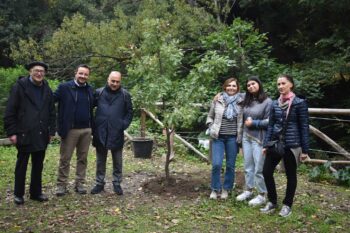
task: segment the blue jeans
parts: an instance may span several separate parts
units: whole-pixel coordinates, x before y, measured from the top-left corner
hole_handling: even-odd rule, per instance
[[[262,145],[255,140],[248,136],[244,132],[242,143],[244,160],[245,178],[246,187],[248,190],[252,189],[256,186],[258,193],[267,193],[266,187],[262,171],[263,171],[263,167],[265,159],[265,157],[262,153]]]
[[[225,152],[226,158],[226,167],[224,179],[223,189],[227,190],[231,190],[233,187],[235,175],[235,166],[238,148],[235,135],[219,135],[218,139],[213,139],[212,148],[212,161],[211,184],[211,189],[219,192],[222,188],[221,181],[220,175],[221,177],[221,170]]]

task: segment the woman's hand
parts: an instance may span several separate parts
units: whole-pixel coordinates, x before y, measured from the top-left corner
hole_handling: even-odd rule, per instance
[[[265,148],[263,148],[262,151],[263,155],[267,155],[266,154],[267,149]]]
[[[221,95],[221,93],[217,93],[219,94],[216,94],[213,100],[216,101],[218,100]]]
[[[251,117],[248,117],[245,121],[245,123],[244,123],[247,127],[251,127],[253,123],[253,121]]]
[[[310,159],[308,155],[309,154],[302,153],[300,156],[300,161],[303,162],[308,161]]]

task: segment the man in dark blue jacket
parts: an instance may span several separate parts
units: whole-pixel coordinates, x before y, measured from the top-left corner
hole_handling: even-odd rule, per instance
[[[124,130],[128,128],[132,120],[133,114],[132,103],[130,94],[125,89],[121,87],[122,76],[120,72],[112,71],[107,80],[107,85],[104,87],[96,90],[95,97],[95,103],[97,107],[96,111],[93,138],[93,144],[96,148],[96,184],[91,191],[91,194],[96,194],[101,192],[104,188],[105,181],[104,181],[106,169],[106,159],[108,150],[111,150],[113,165],[113,182],[114,192],[118,195],[123,195],[123,191],[120,185],[122,181],[122,153],[124,141]]]
[[[58,172],[56,196],[64,196],[67,192],[67,187],[70,168],[70,163],[74,149],[76,149],[77,159],[75,185],[75,191],[80,194],[86,194],[85,182],[86,174],[88,152],[91,141],[91,136],[93,120],[93,89],[87,82],[90,72],[90,68],[86,65],[79,65],[76,70],[74,79],[70,81],[60,84],[54,94],[55,99],[58,103],[58,133],[61,138],[60,153],[60,158]]]
[[[47,64],[40,62],[33,62],[25,66],[29,71],[29,77],[20,77],[17,82],[13,86],[8,100],[4,117],[4,127],[11,142],[16,145],[18,152],[15,173],[14,202],[19,205],[24,203],[23,197],[25,190],[26,171],[30,155],[32,163],[30,190],[30,198],[34,200],[42,202],[48,200],[47,196],[42,193],[42,176],[43,164],[46,149],[51,137],[55,134],[55,111],[53,95],[51,90],[44,78],[46,72],[48,68]]]

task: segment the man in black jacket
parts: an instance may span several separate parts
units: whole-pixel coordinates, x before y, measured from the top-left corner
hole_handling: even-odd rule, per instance
[[[101,192],[104,188],[104,181],[106,169],[106,159],[108,150],[111,150],[113,163],[113,182],[114,192],[118,195],[123,195],[123,191],[120,185],[122,178],[122,153],[124,141],[124,130],[128,128],[132,120],[133,112],[131,98],[130,94],[125,89],[121,87],[121,82],[122,76],[120,72],[112,71],[107,80],[107,84],[105,87],[97,89],[95,95],[95,103],[97,107],[96,111],[93,135],[93,144],[96,148],[96,186],[91,190],[91,194],[96,194]]]
[[[7,104],[4,119],[4,127],[11,142],[16,145],[18,152],[15,173],[14,202],[19,205],[24,203],[23,196],[25,192],[25,183],[27,166],[30,154],[32,163],[30,190],[30,199],[42,202],[48,200],[47,196],[42,193],[42,176],[43,164],[46,149],[51,137],[55,134],[55,111],[53,95],[51,90],[44,78],[48,68],[47,64],[40,62],[33,62],[25,66],[29,72],[29,76],[19,78],[12,88]]]

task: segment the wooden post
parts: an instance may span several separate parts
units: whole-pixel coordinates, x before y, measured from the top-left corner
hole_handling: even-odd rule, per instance
[[[350,115],[350,109],[337,109],[321,108],[308,108],[309,113],[312,114],[318,114],[325,115],[323,114],[340,115]]]
[[[209,163],[209,159],[203,154],[195,148],[193,146],[180,136],[178,134],[174,133],[174,136],[181,142],[186,146],[196,153],[198,155],[207,162]],[[159,120],[150,112],[145,109],[144,110],[151,119],[152,119],[159,125],[163,128],[164,128],[164,124]]]
[[[12,145],[11,141],[7,138],[3,138],[5,139],[0,139],[0,146],[11,145]]]
[[[314,127],[311,124],[310,127],[310,131],[314,134],[320,138],[332,147],[341,154],[347,158],[350,159],[350,153],[348,152],[338,144],[335,142],[330,138],[319,130]]]
[[[143,139],[146,135],[146,113],[144,108],[141,108],[141,124],[140,135]]]
[[[323,164],[329,162],[331,162],[331,164],[335,164],[350,165],[350,161],[343,161],[345,160],[339,161],[341,160],[335,161],[324,160],[318,159],[311,159],[311,158],[306,160],[303,162],[308,163],[314,163]]]
[[[127,139],[128,140],[132,140],[132,136],[125,130],[124,131],[124,135]]]

